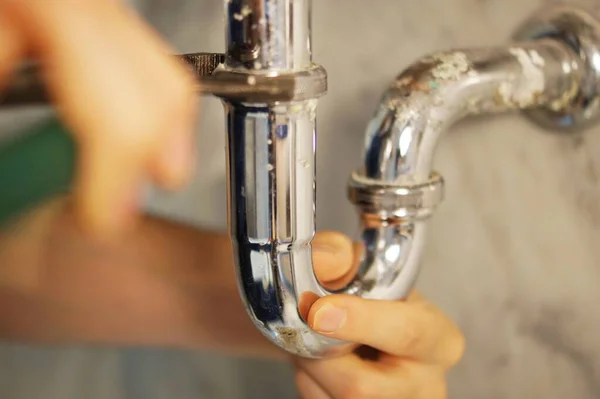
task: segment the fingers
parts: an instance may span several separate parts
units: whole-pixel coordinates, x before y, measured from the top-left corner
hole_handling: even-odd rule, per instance
[[[196,103],[191,76],[175,61],[168,48],[140,20],[117,1],[60,1],[44,2],[43,7],[35,0],[0,1],[0,12],[4,12],[17,23],[31,50],[40,61],[44,69],[46,83],[61,115],[79,140],[81,156],[76,184],[79,209],[87,228],[96,233],[105,234],[113,233],[126,226],[138,205],[139,190],[146,179],[152,178],[167,188],[175,188],[183,183],[191,172],[192,156],[192,135]]]
[[[335,232],[324,231],[316,234],[312,242],[314,270],[317,277],[320,282],[328,287],[345,278],[351,271],[353,267],[353,243],[349,238],[342,234]]]
[[[367,300],[351,296],[337,295],[319,299],[310,309],[308,317],[309,325],[317,332],[338,339],[350,341],[370,346],[391,355],[440,365],[449,368],[458,362],[464,350],[464,338],[456,326],[439,310],[425,301],[393,301]]]
[[[391,301],[367,300],[351,296],[341,295],[330,296],[319,299],[315,295],[303,297],[300,311],[315,331],[334,338],[363,344],[395,356],[429,362],[450,368],[460,360],[464,351],[464,338],[452,321],[416,293],[412,293],[408,301]],[[313,257],[316,275],[322,284],[329,288],[333,285],[344,286],[356,273],[356,250],[349,238],[338,233],[328,232],[320,232],[313,241]]]

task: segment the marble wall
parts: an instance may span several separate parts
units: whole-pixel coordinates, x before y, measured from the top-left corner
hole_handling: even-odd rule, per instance
[[[434,217],[418,287],[457,321],[466,334],[468,348],[464,360],[450,375],[451,398],[469,399],[596,398],[600,396],[600,289],[600,158],[593,155],[600,150],[600,127],[574,138],[541,131],[517,113],[465,121],[449,131],[439,144],[435,167],[444,174],[447,184],[447,199]],[[354,211],[345,198],[346,177],[359,161],[364,129],[385,86],[403,68],[426,52],[454,47],[487,46],[506,42],[515,26],[544,1],[538,0],[322,0],[314,2],[314,59],[328,68],[331,89],[319,108],[317,211],[319,228],[355,232]],[[153,351],[88,351],[76,349],[44,351],[8,346],[0,348],[0,396],[15,399],[39,397],[76,398],[295,398],[289,371],[263,362],[259,365],[215,356]],[[199,173],[185,192],[167,198],[153,192],[148,204],[153,211],[203,226],[226,228],[224,135],[221,104],[209,99],[203,103],[203,118],[198,127]],[[135,6],[181,51],[222,51],[223,45],[221,2],[192,0],[139,0]],[[34,392],[31,379],[39,379],[41,388]],[[237,388],[227,383],[233,376],[240,382]]]

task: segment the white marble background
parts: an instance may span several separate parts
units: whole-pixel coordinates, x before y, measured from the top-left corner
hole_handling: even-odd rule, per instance
[[[435,165],[447,180],[447,199],[434,218],[419,287],[458,322],[467,336],[468,348],[464,361],[450,375],[451,399],[591,399],[600,397],[600,242],[600,158],[593,155],[600,150],[600,126],[582,137],[568,137],[542,132],[518,114],[468,120],[450,131],[440,144]],[[426,52],[453,47],[482,46],[505,43],[518,23],[543,2],[539,0],[319,0],[314,2],[314,59],[328,68],[331,90],[320,106],[318,147],[318,228],[337,229],[353,235],[355,213],[345,198],[345,179],[359,161],[364,128],[385,86],[402,69]],[[150,398],[294,398],[295,394],[289,371],[266,363],[241,362],[216,356],[164,351],[129,351],[70,349],[42,350],[4,345],[0,350],[0,397],[13,399]],[[199,173],[189,189],[174,197],[152,196],[149,206],[157,212],[204,226],[226,228],[223,112],[217,100],[207,100],[203,106],[204,117],[199,127]],[[158,28],[179,51],[221,51],[224,46],[220,0],[138,0],[136,5],[147,19]]]

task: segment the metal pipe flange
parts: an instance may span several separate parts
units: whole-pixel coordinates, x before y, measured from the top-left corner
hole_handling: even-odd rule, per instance
[[[531,119],[543,127],[553,130],[564,131],[571,131],[584,129],[592,125],[600,119],[600,5],[574,7],[566,4],[562,5],[545,6],[524,22],[516,32],[514,38],[519,41],[533,41],[541,39],[550,39],[560,42],[573,51],[575,62],[563,63],[563,69],[574,70],[579,74],[578,84],[574,86],[572,91],[566,91],[563,99],[541,107],[524,111]]]

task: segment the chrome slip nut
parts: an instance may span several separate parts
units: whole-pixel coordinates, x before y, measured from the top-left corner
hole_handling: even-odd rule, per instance
[[[396,184],[366,178],[355,172],[351,176],[348,185],[348,199],[365,214],[374,214],[384,218],[422,219],[431,216],[444,197],[444,181],[441,175],[436,172],[432,172],[429,179],[424,182],[408,184]]]

